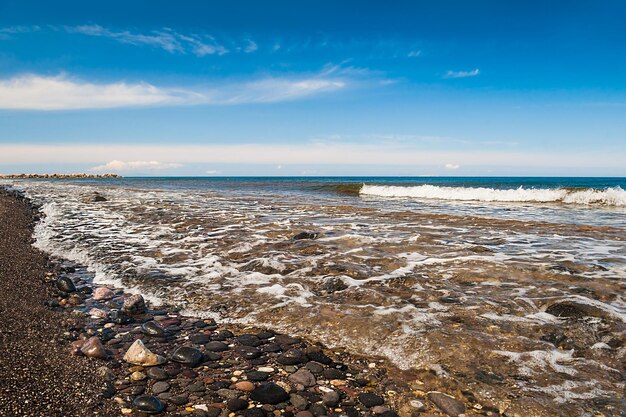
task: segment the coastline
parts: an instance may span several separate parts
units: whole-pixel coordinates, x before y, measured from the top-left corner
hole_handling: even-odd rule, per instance
[[[463,403],[441,393],[418,390],[394,375],[380,362],[332,351],[270,330],[229,325],[223,326],[213,321],[181,316],[170,310],[153,310],[137,297],[116,289],[92,285],[92,276],[84,267],[59,259],[52,260],[32,247],[32,228],[39,215],[27,200],[14,193],[0,192],[2,281],[8,295],[2,302],[3,317],[1,330],[2,375],[9,375],[1,381],[0,415],[74,415],[81,416],[146,415],[143,411],[163,409],[158,415],[228,416],[241,415],[248,417],[283,416],[311,417],[344,415],[351,417],[376,415],[387,417],[421,415],[460,415],[465,409]],[[145,347],[167,361],[161,366],[134,365],[123,358],[136,340],[141,340]],[[124,308],[130,299],[137,303],[134,312]]]

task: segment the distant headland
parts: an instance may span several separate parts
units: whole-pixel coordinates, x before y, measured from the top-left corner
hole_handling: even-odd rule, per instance
[[[88,174],[84,173],[70,174],[23,174],[0,174],[0,179],[35,179],[39,178],[62,179],[91,178],[122,178],[122,176],[115,174],[108,173],[106,174]]]

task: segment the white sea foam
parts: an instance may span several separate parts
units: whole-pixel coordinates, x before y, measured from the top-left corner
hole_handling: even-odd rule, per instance
[[[476,187],[446,187],[430,185],[408,186],[393,186],[371,185],[364,184],[360,191],[360,195],[365,195],[385,197],[396,197],[466,201],[556,203],[588,205],[626,206],[626,191],[619,187],[610,188],[599,190],[594,189],[578,190],[570,190],[562,188],[546,189],[525,188],[521,187],[514,189],[500,189]]]

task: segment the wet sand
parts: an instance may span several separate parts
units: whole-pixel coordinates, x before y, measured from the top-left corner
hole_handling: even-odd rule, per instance
[[[30,209],[27,203],[0,193],[0,416],[105,416],[116,415],[115,410],[108,400],[102,398],[103,380],[97,376],[97,365],[85,358],[68,355],[68,341],[64,330],[70,315],[52,311],[44,305],[48,297],[48,287],[45,282],[47,261],[45,256],[31,246],[32,236],[32,218]]]

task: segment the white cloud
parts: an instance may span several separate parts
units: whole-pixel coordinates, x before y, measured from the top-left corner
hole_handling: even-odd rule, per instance
[[[204,34],[183,34],[175,31],[169,28],[164,28],[146,33],[139,33],[126,30],[121,31],[117,31],[98,25],[91,25],[70,26],[64,29],[69,33],[80,34],[90,36],[110,38],[118,42],[140,46],[145,45],[159,48],[171,53],[192,53],[200,57],[208,55],[223,55],[232,51],[228,47],[218,41],[212,36]],[[234,50],[249,53],[256,51],[258,48],[255,42],[249,39],[245,39],[237,42],[241,46],[235,46]]]
[[[414,50],[412,51],[408,51],[410,52],[406,55],[409,57],[419,57],[422,53],[422,51],[420,50]]]
[[[105,164],[93,167],[90,171],[101,172],[112,172],[135,171],[143,171],[164,170],[178,168],[182,167],[182,164],[174,163],[165,163],[153,160],[149,161],[145,161],[139,160],[126,162],[118,160],[113,160]]]
[[[480,70],[478,69],[474,69],[470,71],[451,71],[453,70],[448,71],[444,77],[445,78],[463,78],[472,77],[476,76],[480,74]]]
[[[446,169],[455,170],[461,167],[459,166],[461,165],[451,163],[448,163],[444,166]]]
[[[35,75],[23,75],[0,81],[0,109],[27,110],[58,110],[112,108],[123,107],[188,105],[201,104],[222,105],[252,103],[264,103],[294,100],[322,93],[336,91],[345,87],[349,81],[345,78],[322,77],[316,74],[307,76],[284,78],[268,78],[241,83],[232,83],[196,90],[159,87],[144,82],[134,83],[119,82],[111,83],[93,83],[69,78],[65,76],[47,77]]]
[[[220,173],[220,171],[216,170],[208,170],[204,172],[208,175],[215,175]]]
[[[183,90],[158,88],[150,84],[144,83],[129,84],[122,82],[103,84],[98,84],[72,80],[62,76],[54,77],[45,77],[34,75],[25,75],[6,80],[0,80],[0,109],[56,110],[123,107],[136,106],[163,105],[183,104],[203,100],[203,95]]]

